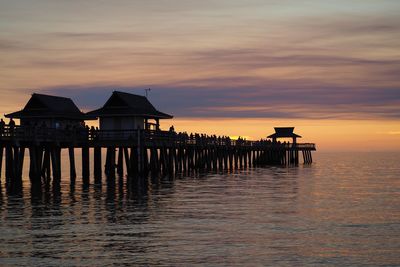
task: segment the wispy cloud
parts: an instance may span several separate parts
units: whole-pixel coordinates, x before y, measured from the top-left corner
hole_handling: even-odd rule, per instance
[[[286,87],[279,85],[275,87],[233,87],[219,88],[197,87],[163,87],[159,85],[151,85],[150,100],[161,110],[174,114],[179,117],[209,117],[274,118],[344,119],[400,118],[400,90],[396,89],[368,88],[337,88],[332,87],[322,88],[314,88],[298,86]],[[72,86],[50,88],[46,89],[46,93],[60,94],[72,97],[85,110],[93,109],[103,105],[113,90],[119,90],[142,94],[145,87],[123,87],[115,85],[81,87],[83,86]]]
[[[400,131],[391,131],[387,133],[390,135],[400,135]]]

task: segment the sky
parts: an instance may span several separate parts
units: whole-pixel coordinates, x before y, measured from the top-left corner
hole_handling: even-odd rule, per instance
[[[400,15],[400,0],[339,0],[331,1],[309,0],[201,0],[160,0],[156,1],[112,0],[0,0],[0,104],[0,113],[5,114],[21,109],[33,92],[71,97],[84,112],[103,105],[114,89],[144,95],[144,88],[151,88],[149,99],[159,110],[174,115],[174,120],[162,122],[162,127],[168,128],[172,123],[178,131],[213,133],[259,139],[271,134],[274,126],[294,126],[305,142],[315,142],[321,151],[340,150],[353,150],[370,151],[400,150]]]

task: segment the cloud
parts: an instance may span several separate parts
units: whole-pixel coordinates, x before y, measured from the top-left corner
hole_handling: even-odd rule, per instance
[[[205,64],[213,63],[222,64],[228,66],[232,66],[244,69],[266,67],[270,68],[277,67],[305,67],[309,66],[318,67],[341,66],[362,66],[366,67],[377,66],[391,66],[400,67],[400,59],[394,58],[385,59],[381,58],[376,59],[370,58],[365,58],[354,56],[344,56],[324,54],[320,54],[315,51],[312,52],[305,49],[302,54],[297,52],[286,52],[287,55],[273,55],[275,51],[270,51],[266,49],[257,48],[259,49],[219,49],[193,52],[189,55],[192,63]]]
[[[272,118],[345,119],[400,118],[400,90],[396,88],[351,88],[331,87],[321,88],[296,85],[269,84],[271,85],[247,87],[234,86],[222,88],[196,87],[151,85],[150,99],[159,110],[173,114],[177,117],[207,117]],[[72,86],[48,88],[44,92],[72,97],[80,107],[86,110],[94,109],[102,106],[114,89],[144,95],[144,87],[130,87],[114,85]]]

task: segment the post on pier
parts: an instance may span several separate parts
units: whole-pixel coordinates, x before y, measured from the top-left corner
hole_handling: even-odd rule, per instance
[[[124,164],[123,161],[124,161],[123,158],[124,154],[123,153],[123,147],[119,147],[118,150],[117,168],[117,172],[119,177],[123,177],[124,170],[123,165]]]
[[[71,184],[75,183],[76,177],[75,157],[74,151],[74,147],[69,147],[68,150],[69,154],[70,172],[70,178]]]
[[[102,163],[101,156],[101,147],[99,146],[95,146],[94,149],[94,183],[97,184],[101,184],[102,176],[102,170],[101,161]]]
[[[85,145],[81,147],[82,151],[82,181],[84,186],[90,185],[89,184],[90,177],[89,154],[89,146]]]
[[[2,174],[2,170],[3,156],[4,147],[1,145],[0,146],[0,178],[1,178]],[[1,183],[1,179],[0,179],[0,183]]]
[[[53,173],[53,190],[57,190],[60,188],[61,176],[61,148],[56,146],[55,146],[51,148],[51,158]]]

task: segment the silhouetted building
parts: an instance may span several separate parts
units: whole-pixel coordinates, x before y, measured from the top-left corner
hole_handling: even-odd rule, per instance
[[[129,93],[114,91],[102,108],[89,112],[85,115],[92,117],[98,117],[100,121],[100,130],[127,130],[140,129],[159,130],[159,119],[170,119],[174,116],[159,111],[150,103],[146,97]]]
[[[301,136],[294,133],[294,127],[274,127],[275,131],[275,133],[271,135],[268,136],[268,138],[272,138],[273,140],[273,142],[275,142],[280,138],[292,138],[294,144],[295,143],[297,142],[297,138],[301,138]]]
[[[20,119],[20,126],[44,126],[50,128],[65,129],[63,128],[69,127],[80,126],[86,117],[78,108],[70,98],[55,96],[34,93],[23,109],[19,111],[5,115],[5,117],[10,118]]]

